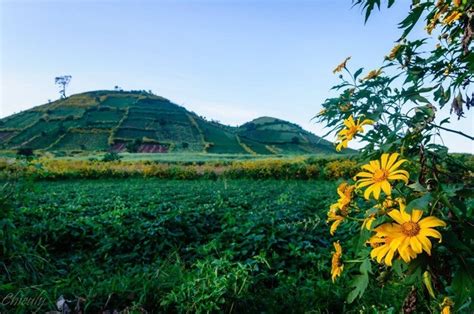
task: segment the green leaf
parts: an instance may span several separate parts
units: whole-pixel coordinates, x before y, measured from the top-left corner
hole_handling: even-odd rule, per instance
[[[354,279],[351,284],[350,286],[354,288],[348,295],[347,300],[348,303],[352,303],[357,297],[362,297],[364,293],[367,288],[369,280],[369,278],[367,274],[362,274],[354,277]]]
[[[419,4],[413,8],[411,12],[409,14],[403,21],[399,23],[399,28],[400,28],[404,29],[403,33],[401,37],[398,41],[399,41],[406,37],[411,31],[414,27],[421,16],[426,6],[431,5],[428,3],[422,3],[424,4]]]
[[[468,269],[462,268],[455,273],[451,286],[451,287],[455,294],[455,303],[461,305],[468,301],[469,298],[474,298],[474,277],[472,271]]]
[[[364,68],[359,68],[354,74],[354,80],[356,80],[358,76],[362,73],[363,69]]]
[[[409,213],[411,213],[412,209],[417,209],[426,210],[428,207],[429,203],[433,200],[433,195],[432,197],[431,193],[426,193],[426,194],[419,198],[415,199],[408,203],[408,204],[406,207],[406,211]]]
[[[351,303],[358,297],[362,297],[364,293],[367,288],[369,280],[369,273],[372,274],[370,258],[364,259],[359,268],[360,275],[356,275],[349,286],[355,288],[347,295],[347,303]]]
[[[425,193],[427,191],[425,187],[418,181],[415,182],[415,183],[408,185],[408,187],[417,192]]]
[[[368,273],[372,274],[371,264],[369,258],[365,259],[364,260],[361,264],[359,269],[362,274],[366,274]]]

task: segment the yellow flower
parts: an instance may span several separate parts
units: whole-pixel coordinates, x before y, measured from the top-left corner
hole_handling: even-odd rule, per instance
[[[453,0],[454,7],[455,6],[457,7],[461,5],[462,1],[460,0]]]
[[[430,256],[432,245],[428,237],[438,238],[440,242],[442,238],[440,233],[432,228],[442,226],[446,226],[445,222],[436,217],[431,216],[421,219],[423,210],[413,209],[411,214],[407,213],[404,206],[400,206],[400,210],[393,210],[387,214],[394,220],[394,223],[385,223],[375,229],[376,234],[371,242],[375,242],[378,240],[384,244],[372,250],[371,257],[376,258],[379,264],[384,257],[384,263],[390,266],[395,253],[398,252],[399,256],[407,263],[424,251]]]
[[[433,20],[435,19],[431,20],[429,24],[428,23],[426,27],[425,28],[425,29],[429,35],[431,35],[433,30],[435,29],[437,24],[437,20]]]
[[[390,60],[396,59],[395,58],[397,54],[397,53],[401,47],[401,44],[396,44],[398,45],[394,46],[390,52],[390,54],[386,57]]]
[[[317,116],[320,117],[318,116],[322,116],[326,114],[327,110],[328,109],[324,109],[320,110],[320,111]]]
[[[445,70],[443,74],[446,76],[447,76],[449,75],[451,71],[450,72],[451,67],[451,63],[450,65],[449,63]]]
[[[364,131],[363,126],[369,124],[373,124],[373,120],[365,119],[361,123],[360,118],[355,122],[352,115],[350,117],[344,120],[344,124],[346,128],[340,131],[337,136],[338,140],[340,140],[336,147],[336,151],[341,151],[342,148],[347,148],[348,142],[354,138],[357,133],[363,133]]]
[[[349,204],[352,198],[352,193],[355,187],[350,185],[345,182],[343,182],[338,186],[337,191],[338,194],[340,198],[339,199],[337,203],[338,207],[338,209],[343,210],[345,209],[348,204]]]
[[[370,215],[369,217],[365,218],[363,222],[362,227],[362,228],[366,227],[365,228],[370,231],[371,229],[372,224],[375,220],[376,218],[374,214]]]
[[[327,223],[332,222],[330,229],[330,234],[333,235],[339,226],[348,214],[348,206],[351,201],[352,195],[353,189],[354,191],[354,186],[349,185],[346,183],[341,183],[337,190],[339,197],[338,201],[330,206],[330,209],[327,214]]]
[[[330,234],[333,236],[336,231],[338,227],[342,222],[345,218],[344,216],[338,215],[333,211],[329,211],[327,215],[328,216],[327,221],[327,223],[332,222],[330,229]]]
[[[442,309],[441,314],[450,314],[451,312],[451,308],[454,304],[454,303],[449,297],[445,297],[443,300],[442,305],[441,303]]]
[[[396,231],[391,224],[385,224],[375,228],[378,232],[375,236],[371,237],[368,242],[373,248],[371,252],[371,258],[376,259],[378,263],[382,263],[382,259],[387,266],[392,266],[392,261],[397,249],[396,247],[392,247],[391,244],[394,238],[386,235],[390,234]],[[416,253],[409,247],[407,249],[407,253],[410,259],[410,260],[416,257]]]
[[[399,206],[404,206],[405,202],[406,201],[402,198],[398,197],[394,199],[393,199],[389,196],[380,204],[373,206],[379,210],[379,214],[384,214],[396,208],[397,204]]]
[[[382,72],[382,70],[380,69],[376,70],[373,70],[369,72],[367,76],[362,79],[363,80],[368,80],[378,77]]]
[[[443,23],[446,25],[450,25],[459,19],[462,15],[462,13],[461,12],[453,11],[453,12],[444,18]]]
[[[341,260],[342,254],[342,248],[339,243],[339,241],[338,241],[334,243],[333,243],[335,250],[336,251],[332,253],[332,262],[331,273],[332,281],[334,282],[336,278],[340,276],[343,270],[344,266]]]
[[[351,103],[347,103],[347,104],[340,105],[339,108],[342,112],[347,112],[352,106],[352,104]]]
[[[334,74],[338,72],[340,72],[346,67],[347,61],[351,59],[351,57],[347,57],[344,61],[337,66],[333,71]]]
[[[402,164],[408,160],[402,159],[398,161],[397,160],[399,153],[388,154],[386,153],[382,155],[380,160],[373,160],[361,167],[366,170],[358,173],[354,178],[360,177],[356,183],[356,187],[359,188],[367,187],[364,193],[364,197],[368,200],[372,192],[375,199],[379,200],[380,192],[383,191],[387,196],[391,195],[391,188],[390,181],[395,180],[403,180],[406,184],[408,183],[409,173],[404,170],[397,170],[400,166]]]

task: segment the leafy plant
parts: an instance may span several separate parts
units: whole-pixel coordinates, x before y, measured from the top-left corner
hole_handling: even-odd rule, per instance
[[[435,142],[443,130],[473,140],[472,136],[450,127],[450,117],[442,118],[440,109],[450,103],[452,112],[459,120],[472,105],[471,86],[473,79],[474,60],[472,52],[472,39],[474,28],[474,9],[472,1],[427,1],[414,1],[406,18],[399,24],[402,34],[396,45],[385,58],[384,65],[365,74],[362,68],[352,72],[348,68],[349,57],[333,70],[340,75],[341,83],[333,87],[341,94],[325,101],[317,119],[333,131],[337,131],[338,148],[344,148],[354,137],[360,137],[366,145],[361,151],[362,165],[355,177],[340,185],[338,189],[339,200],[331,206],[328,215],[332,233],[341,228],[353,235],[352,250],[346,250],[346,256],[335,255],[339,263],[333,265],[333,274],[346,264],[361,263],[360,272],[355,275],[352,285],[354,289],[347,299],[352,302],[363,295],[369,284],[402,285],[411,288],[401,309],[405,312],[413,311],[464,310],[472,311],[474,277],[472,273],[474,266],[472,258],[473,231],[472,202],[473,178],[467,163],[461,163],[448,153],[448,148]],[[362,6],[367,20],[375,8],[381,5],[380,0],[356,0],[353,4]],[[429,38],[409,39],[408,35],[420,23],[424,24]],[[371,276],[369,258],[375,260],[378,266]],[[435,30],[441,34],[437,38],[431,35]],[[346,272],[355,273],[349,265]],[[390,0],[386,3],[391,7],[395,1]]]

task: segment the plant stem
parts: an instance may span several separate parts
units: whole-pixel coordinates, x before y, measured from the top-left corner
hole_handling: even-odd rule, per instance
[[[447,128],[431,123],[428,123],[431,125],[440,129],[450,132],[455,133],[470,139],[470,140],[474,140],[474,137],[466,134],[460,131],[454,130]]]

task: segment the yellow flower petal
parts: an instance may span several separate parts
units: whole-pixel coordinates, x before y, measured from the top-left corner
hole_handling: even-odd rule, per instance
[[[421,228],[426,228],[444,226],[442,227],[446,226],[446,223],[443,221],[433,216],[431,216],[425,218],[418,222]]]
[[[389,212],[388,215],[399,224],[401,225],[406,222],[403,218],[403,217],[400,211],[398,210],[393,210]]]
[[[422,251],[422,247],[421,243],[418,240],[416,236],[412,236],[414,237],[410,237],[410,245],[415,252],[417,253],[421,253]]]

